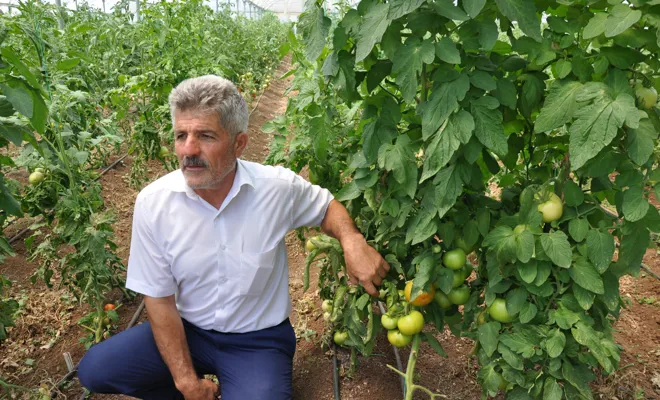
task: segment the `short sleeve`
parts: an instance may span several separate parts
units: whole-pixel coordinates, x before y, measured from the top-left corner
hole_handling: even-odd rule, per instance
[[[148,213],[145,208],[144,197],[138,196],[135,206],[133,218],[131,244],[127,272],[126,288],[151,297],[166,297],[175,294],[177,287],[169,263],[165,260],[162,248],[158,244],[153,235]]]
[[[291,183],[292,219],[292,229],[304,226],[320,226],[324,218],[330,203],[334,198],[330,191],[319,186],[310,183],[298,175],[295,175]]]

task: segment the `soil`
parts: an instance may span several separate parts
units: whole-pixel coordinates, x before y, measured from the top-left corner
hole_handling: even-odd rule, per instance
[[[36,270],[37,264],[27,261],[27,252],[21,239],[13,244],[18,255],[6,259],[0,266],[0,271],[14,283],[8,294],[22,302],[21,314],[17,318],[16,327],[10,329],[10,338],[0,346],[0,374],[11,383],[33,388],[43,384],[51,386],[66,374],[67,368],[62,356],[65,351],[70,353],[75,364],[86,350],[78,340],[86,334],[75,322],[88,311],[88,306],[74,303],[63,289],[49,288],[41,282],[31,285],[29,278]],[[642,271],[639,278],[626,277],[621,280],[622,294],[629,304],[616,324],[616,338],[622,347],[620,371],[609,377],[600,379],[592,385],[600,399],[660,399],[660,280]],[[293,306],[291,318],[298,338],[293,380],[295,399],[333,399],[333,353],[321,344],[327,341],[328,333],[322,314],[316,283],[318,274],[312,270],[311,287],[306,293],[302,289],[302,280],[305,263],[305,250],[293,231],[286,237],[290,270],[290,290]],[[481,394],[476,378],[477,364],[469,355],[474,343],[469,339],[456,337],[447,331],[436,336],[448,354],[448,358],[439,357],[426,343],[422,345],[417,365],[416,382],[449,399],[479,399]],[[336,350],[341,372],[340,391],[342,399],[402,399],[399,376],[387,366],[396,366],[394,351],[382,334],[378,339],[373,356],[368,359],[360,357],[358,369],[352,376],[348,376],[350,353],[344,349]],[[129,250],[133,204],[138,191],[126,184],[132,160],[128,157],[102,178],[106,205],[115,211],[117,221],[114,225],[119,255],[126,264]],[[267,157],[271,136],[260,131],[263,124],[286,109],[287,99],[283,94],[290,83],[289,79],[273,81],[251,113],[249,129],[250,141],[243,158],[260,162]],[[141,302],[139,297],[125,302],[118,310],[120,329],[125,328]],[[79,398],[82,389],[75,379],[59,393],[57,398]],[[648,250],[644,261],[655,273],[660,275],[660,257],[655,250]],[[149,162],[148,182],[168,172],[159,162]],[[32,221],[24,219],[12,225],[6,232],[8,237],[30,225]],[[90,398],[110,400],[129,398],[125,396],[95,394]],[[282,76],[291,65],[285,59],[275,76]],[[401,353],[405,368],[409,350],[403,349]],[[118,301],[121,295],[118,290],[109,300]],[[416,392],[415,399],[429,398],[424,393]]]

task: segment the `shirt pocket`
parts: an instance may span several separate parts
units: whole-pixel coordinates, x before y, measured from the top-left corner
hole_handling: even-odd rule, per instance
[[[261,295],[266,288],[274,269],[275,259],[278,247],[276,246],[268,251],[260,253],[253,253],[245,252],[241,254],[240,265],[240,271],[239,275],[240,281],[239,286],[241,295]]]

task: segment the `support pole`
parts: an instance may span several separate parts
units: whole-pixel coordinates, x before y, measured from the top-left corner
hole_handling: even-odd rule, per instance
[[[140,0],[136,0],[136,22],[139,22],[140,20]]]
[[[62,15],[62,11],[63,13],[62,7],[61,0],[56,0],[57,11],[58,27],[61,30],[65,29],[64,28],[64,21]]]

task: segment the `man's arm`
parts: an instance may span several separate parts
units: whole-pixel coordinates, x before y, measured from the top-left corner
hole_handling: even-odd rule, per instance
[[[390,266],[374,248],[369,245],[363,235],[358,231],[346,209],[339,201],[331,200],[320,228],[327,234],[339,240],[343,250],[350,281],[354,284],[360,283],[368,293],[374,296],[378,296],[378,292],[375,287],[380,285],[387,274]]]
[[[214,399],[218,392],[218,388],[216,384],[208,380],[198,378],[192,362],[182,321],[176,306],[174,295],[161,298],[145,296],[145,304],[155,341],[162,357],[172,374],[176,387],[184,396],[186,400],[207,400]]]

